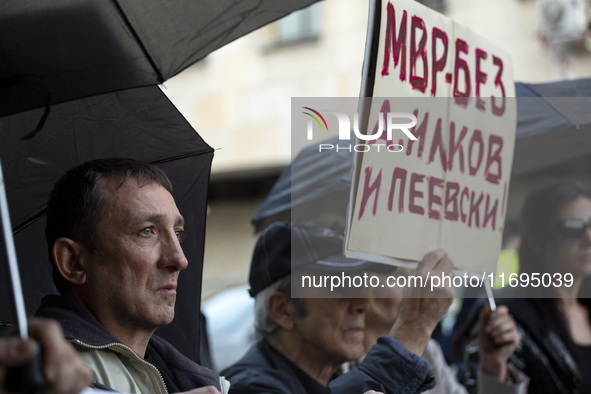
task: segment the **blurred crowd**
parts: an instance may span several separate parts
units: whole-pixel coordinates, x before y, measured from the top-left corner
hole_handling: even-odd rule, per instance
[[[398,268],[343,256],[343,217],[319,217],[305,223],[271,222],[260,233],[251,260],[249,286],[256,339],[245,355],[236,350],[233,363],[217,372],[191,362],[153,332],[173,319],[177,276],[188,265],[180,246],[185,224],[170,194],[170,185],[164,173],[153,166],[131,160],[109,159],[94,161],[72,169],[56,185],[48,205],[48,243],[54,266],[54,277],[61,294],[45,297],[37,314],[29,323],[30,341],[9,335],[0,338],[0,392],[13,392],[15,386],[4,387],[15,370],[41,349],[41,367],[47,381],[41,392],[76,393],[88,386],[121,392],[266,393],[591,393],[591,321],[588,279],[591,275],[591,187],[571,179],[548,180],[534,189],[526,199],[518,225],[507,225],[499,271],[533,276],[571,274],[572,282],[551,286],[495,287],[494,303],[483,294],[461,294],[450,285],[431,288],[392,287],[378,293],[330,293],[318,287],[297,298],[293,292],[303,276],[363,272],[382,277],[453,275],[454,262],[442,248],[428,252],[415,268]],[[441,326],[453,302],[458,305],[453,330]],[[236,321],[235,330],[250,321]]]

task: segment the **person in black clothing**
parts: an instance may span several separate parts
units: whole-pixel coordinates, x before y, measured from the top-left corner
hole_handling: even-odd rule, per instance
[[[529,393],[591,393],[591,304],[589,287],[584,284],[591,275],[591,187],[569,179],[548,181],[531,192],[526,199],[522,214],[521,243],[519,249],[520,273],[527,274],[532,285],[501,292],[501,296],[512,297],[499,300],[499,303],[507,305],[514,317],[522,334],[522,342],[509,362],[530,377]],[[532,278],[552,277],[552,286],[533,286]],[[477,360],[473,360],[468,364],[469,378],[474,378]],[[563,285],[559,283],[557,278],[561,278]]]
[[[179,243],[184,230],[184,221],[171,194],[172,186],[167,176],[155,166],[129,159],[115,158],[94,160],[70,169],[55,185],[48,201],[46,235],[55,284],[61,295],[49,295],[43,298],[36,316],[56,319],[62,326],[65,337],[73,343],[83,361],[91,367],[96,381],[121,392],[167,393],[184,392],[219,393],[224,383],[216,373],[191,361],[154,333],[159,326],[168,324],[173,320],[178,276],[189,264]]]
[[[341,376],[337,372],[343,362],[357,359],[364,354],[364,320],[368,300],[364,298],[291,298],[291,278],[301,272],[315,273],[328,271],[337,274],[355,269],[372,267],[368,262],[342,258],[343,237],[329,229],[314,228],[288,223],[275,223],[261,233],[254,251],[250,273],[251,294],[255,299],[255,327],[261,338],[242,359],[222,372],[231,383],[230,394],[255,393],[356,393],[360,394],[373,390],[384,393],[418,393],[434,387],[434,379],[426,362],[420,358],[435,326],[447,311],[454,295],[453,287],[438,288],[432,298],[421,298],[426,293],[416,293],[417,298],[407,298],[402,301],[399,318],[388,335],[380,338],[357,368]],[[426,254],[415,273],[421,276],[446,274],[452,276],[453,264],[442,249]]]

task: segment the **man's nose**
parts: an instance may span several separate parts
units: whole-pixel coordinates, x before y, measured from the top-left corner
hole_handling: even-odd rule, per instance
[[[181,271],[188,267],[188,261],[181,247],[180,242],[175,231],[172,231],[172,234],[167,237],[162,253],[163,253],[162,260],[161,268],[173,271]]]
[[[349,309],[350,313],[357,314],[362,314],[366,312],[368,307],[368,299],[366,298],[355,298],[357,299],[352,299],[350,300]]]

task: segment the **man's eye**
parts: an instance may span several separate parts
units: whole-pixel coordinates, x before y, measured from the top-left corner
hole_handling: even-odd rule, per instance
[[[175,234],[176,234],[178,240],[181,241],[183,240],[184,236],[184,231],[182,230],[175,230]]]
[[[141,230],[140,233],[142,235],[150,235],[154,232],[153,231],[151,227],[147,227],[147,228]]]

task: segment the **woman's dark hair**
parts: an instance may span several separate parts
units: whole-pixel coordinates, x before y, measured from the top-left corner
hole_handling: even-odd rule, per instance
[[[556,242],[557,237],[556,231],[560,213],[564,206],[582,196],[591,199],[591,188],[581,182],[569,179],[558,179],[545,182],[538,186],[527,196],[521,216],[521,240],[519,251],[520,272],[531,274],[535,272],[540,272],[549,269],[542,266],[544,259],[544,246]]]
[[[546,245],[551,245],[557,242],[557,228],[560,212],[565,206],[581,197],[588,197],[591,201],[591,188],[585,184],[571,179],[558,179],[545,182],[540,185],[530,192],[525,201],[521,217],[521,241],[519,249],[519,255],[520,273],[534,273],[547,272],[552,273],[552,269],[543,265],[545,260],[544,255]],[[577,361],[577,353],[565,318],[559,309],[555,298],[550,299],[546,298],[549,294],[536,294],[539,296],[530,300],[542,317],[544,323],[549,330],[555,332],[563,341],[573,357]],[[591,313],[591,299],[587,297],[579,299]],[[587,287],[584,281],[582,291]]]

